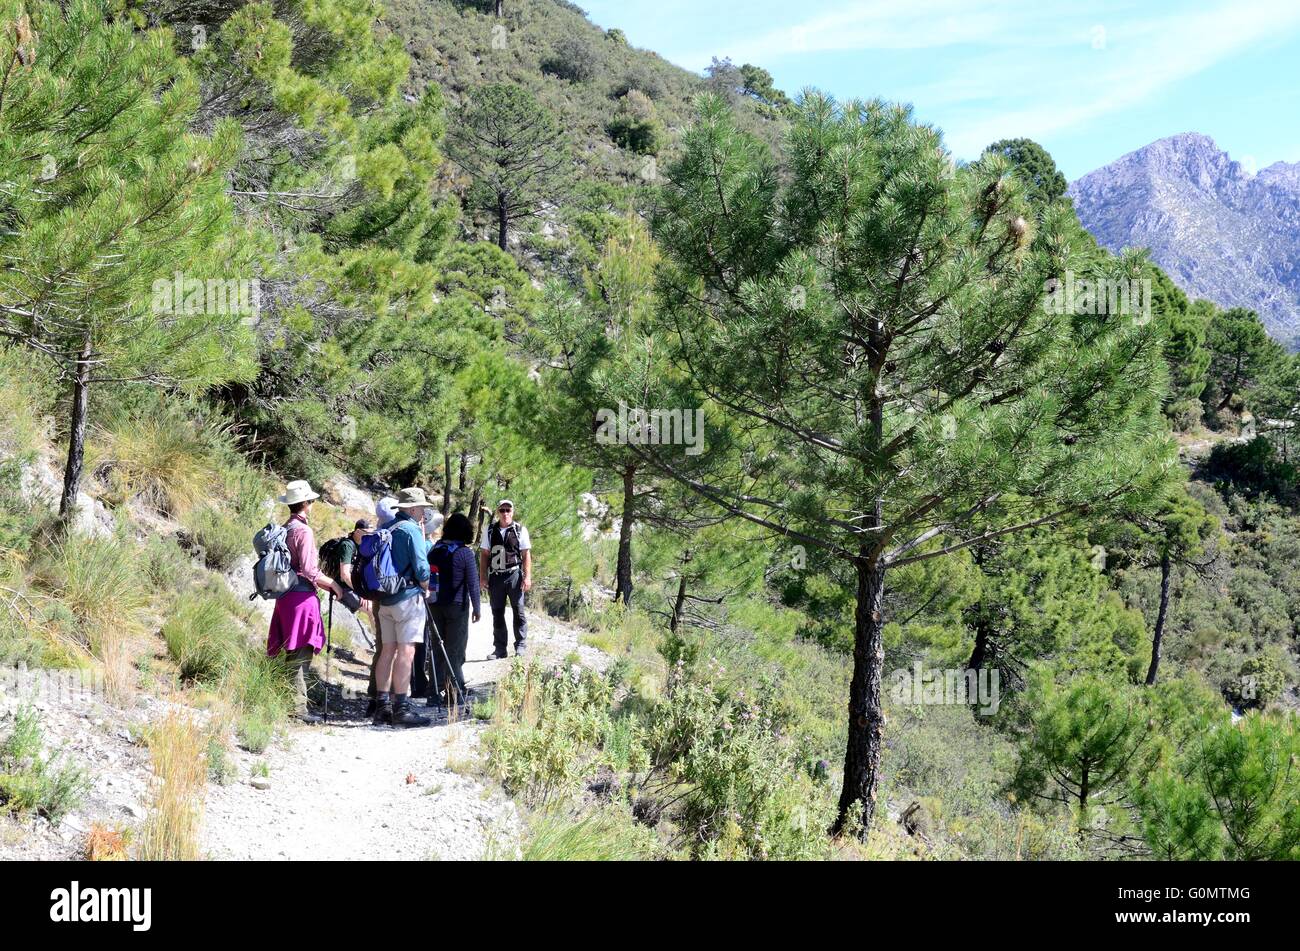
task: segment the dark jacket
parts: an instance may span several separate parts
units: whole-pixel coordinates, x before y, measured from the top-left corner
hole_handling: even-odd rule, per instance
[[[439,541],[430,552],[429,559],[430,566],[437,569],[439,577],[437,604],[444,605],[472,603],[474,613],[480,613],[480,588],[477,559],[471,546],[457,543],[454,552],[449,542]]]

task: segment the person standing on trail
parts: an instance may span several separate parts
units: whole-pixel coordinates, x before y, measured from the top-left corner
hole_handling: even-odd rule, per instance
[[[504,498],[497,506],[497,517],[484,535],[480,547],[480,585],[488,590],[493,619],[494,652],[487,659],[506,658],[508,634],[505,617],[505,606],[508,599],[512,609],[515,656],[521,656],[526,650],[527,626],[524,595],[531,589],[531,545],[527,528],[514,520],[514,503]]]
[[[432,642],[432,622],[426,624],[425,636],[416,646],[412,669],[411,692],[412,697],[426,697],[430,695],[434,681],[431,676]],[[425,509],[421,525],[424,542],[424,554],[427,559],[443,526],[443,519],[437,507],[441,505],[441,496],[429,497],[429,507]]]
[[[317,589],[342,597],[343,587],[320,571],[317,548],[309,521],[312,504],[319,496],[304,479],[288,482],[285,493],[276,500],[289,507],[290,516],[285,526],[291,566],[299,578],[298,586],[276,600],[268,634],[267,653],[271,658],[282,654],[294,685],[296,715],[306,722],[316,722],[320,719],[308,707],[306,673],[313,657],[324,646],[325,635]]]
[[[439,581],[437,596],[431,603],[431,615],[447,655],[445,662],[441,650],[434,646],[432,650],[434,677],[429,693],[428,706],[450,705],[453,698],[451,691],[459,692],[465,683],[463,672],[471,621],[477,623],[481,616],[479,576],[477,562],[472,547],[473,527],[468,517],[461,513],[454,513],[447,519],[441,538],[430,553],[430,566],[438,571]],[[469,695],[467,690],[455,700],[463,704]],[[451,670],[445,669],[449,661]]]
[[[430,724],[429,718],[414,713],[410,707],[410,683],[415,646],[424,639],[426,619],[425,601],[429,591],[430,575],[422,527],[423,515],[430,503],[420,488],[405,488],[398,493],[396,507],[399,513],[389,527],[392,534],[391,553],[393,570],[407,582],[401,589],[380,599],[377,611],[381,648],[375,672],[376,684],[376,704],[372,719],[376,725],[421,726]]]
[[[379,630],[378,604],[371,604],[372,616],[375,622],[375,645],[371,665],[367,690],[368,702],[365,714],[367,718],[373,717],[376,710],[376,672],[382,650],[382,641]],[[397,515],[397,500],[389,495],[378,499],[375,506],[376,530],[391,529]]]
[[[356,584],[353,578],[353,566],[362,537],[372,530],[370,520],[363,518],[355,522],[353,531],[341,539],[338,545],[338,555],[339,581],[349,592],[355,592]],[[374,614],[371,602],[360,598],[360,604],[353,613],[365,613],[371,618],[373,627]]]

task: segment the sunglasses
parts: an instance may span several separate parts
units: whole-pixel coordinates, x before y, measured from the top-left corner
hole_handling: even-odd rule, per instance
[[[508,506],[504,507],[498,508],[498,512],[501,513],[512,512],[512,508]]]

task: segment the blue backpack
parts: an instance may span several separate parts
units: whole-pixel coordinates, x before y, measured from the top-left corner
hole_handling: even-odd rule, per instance
[[[354,567],[359,567],[359,572],[354,570],[353,578],[359,582],[355,590],[361,597],[370,600],[382,599],[398,592],[407,586],[407,581],[395,568],[392,552],[392,532],[386,528],[363,536],[358,547],[357,560]]]

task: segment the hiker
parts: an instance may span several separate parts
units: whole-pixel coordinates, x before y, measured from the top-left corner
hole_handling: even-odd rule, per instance
[[[296,714],[306,722],[315,722],[320,719],[308,710],[306,675],[313,656],[324,647],[325,635],[316,589],[325,590],[342,597],[342,587],[319,570],[317,549],[309,520],[312,504],[319,496],[304,479],[288,482],[285,493],[276,500],[289,507],[290,516],[285,526],[291,565],[299,578],[298,585],[276,600],[268,634],[267,655],[274,658],[282,653],[294,684]]]
[[[514,520],[514,503],[506,498],[497,503],[497,517],[483,537],[480,548],[480,585],[488,590],[493,619],[494,652],[487,659],[506,658],[507,636],[505,605],[508,599],[512,609],[515,651],[516,656],[522,656],[526,649],[527,627],[525,612],[525,596],[531,587],[531,546],[527,528]]]
[[[352,597],[344,596],[340,599],[354,613],[363,613],[370,616],[374,630],[374,618],[373,607],[370,601],[356,597],[355,592],[357,584],[353,577],[353,566],[362,537],[373,530],[369,519],[361,518],[354,523],[354,529],[340,540],[338,546],[338,580]]]
[[[424,600],[428,596],[430,575],[422,530],[423,512],[431,505],[421,488],[406,488],[399,492],[395,506],[398,511],[396,518],[388,527],[392,534],[391,553],[393,570],[407,582],[400,590],[380,598],[376,613],[378,619],[381,648],[375,671],[376,694],[373,721],[376,725],[421,726],[430,724],[430,719],[411,711],[409,693],[415,646],[423,640],[427,614]]]
[[[371,616],[374,621],[375,643],[367,690],[368,702],[365,713],[368,718],[374,715],[376,708],[376,672],[382,650],[382,642],[380,638],[377,605],[371,603]],[[375,507],[376,522],[375,529],[380,530],[390,529],[397,516],[396,499],[389,495],[377,500]]]
[[[461,513],[454,513],[446,520],[441,538],[430,553],[430,566],[438,572],[439,582],[436,598],[430,601],[430,611],[436,628],[435,635],[440,637],[447,656],[445,661],[442,652],[435,644],[432,649],[434,676],[429,693],[428,706],[450,705],[453,701],[464,704],[470,693],[465,687],[463,671],[471,621],[477,623],[481,616],[478,565],[472,547],[473,527],[468,517]]]
[[[428,697],[434,682],[430,674],[430,663],[432,659],[432,637],[431,622],[426,625],[424,638],[416,645],[413,663],[411,686],[411,696],[416,697]],[[425,509],[421,525],[421,529],[424,542],[424,556],[426,560],[442,527],[443,519],[437,508],[442,502],[441,496],[434,496],[429,499],[430,507]]]

